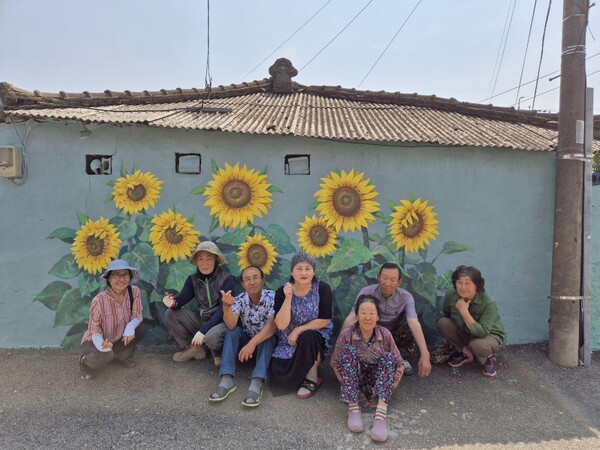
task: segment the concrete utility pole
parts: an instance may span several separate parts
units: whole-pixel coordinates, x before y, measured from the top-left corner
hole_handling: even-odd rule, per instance
[[[582,258],[583,190],[584,176],[584,142],[585,94],[586,84],[585,61],[586,52],[585,41],[589,4],[588,0],[564,0],[563,5],[563,24],[558,146],[556,152],[556,175],[555,198],[554,233],[550,311],[549,346],[549,358],[555,363],[565,367],[576,367],[579,362],[579,355]]]

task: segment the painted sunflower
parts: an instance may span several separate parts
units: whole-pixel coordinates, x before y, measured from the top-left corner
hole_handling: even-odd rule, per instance
[[[118,256],[121,245],[121,241],[115,227],[109,223],[108,219],[101,217],[98,221],[88,220],[77,233],[71,248],[72,253],[79,268],[84,270],[93,275],[101,272],[107,267],[110,262]]]
[[[185,218],[180,214],[168,209],[168,211],[156,216],[152,219],[153,226],[151,230],[149,238],[153,246],[155,255],[159,257],[161,262],[168,262],[172,260],[176,260],[188,258],[199,242],[199,232],[194,229],[193,225]]]
[[[423,249],[430,243],[430,239],[435,239],[439,233],[437,227],[438,222],[436,219],[437,213],[433,212],[433,206],[428,206],[428,201],[422,202],[419,198],[413,202],[406,200],[401,200],[401,203],[395,207],[395,211],[391,215],[390,232],[398,249],[404,247],[406,251],[416,253],[419,249]]]
[[[239,266],[242,271],[249,266],[255,266],[261,268],[265,275],[268,275],[271,271],[275,263],[277,254],[273,245],[265,238],[259,234],[247,237],[245,242],[240,246],[240,250],[237,255],[239,259]]]
[[[354,231],[366,226],[375,219],[373,213],[378,212],[378,204],[374,199],[378,195],[375,191],[375,186],[371,184],[369,179],[365,179],[363,173],[356,173],[353,168],[349,173],[342,171],[340,175],[332,171],[328,178],[322,178],[321,189],[314,194],[319,203],[317,209],[325,219],[328,225],[333,227],[338,233],[341,229],[345,231]]]
[[[218,218],[221,227],[244,227],[248,222],[253,223],[255,216],[261,217],[268,212],[268,208],[272,201],[272,194],[267,189],[271,186],[266,180],[266,175],[262,175],[254,169],[248,169],[246,165],[240,168],[238,163],[233,167],[226,163],[224,169],[220,168],[218,173],[213,174],[213,180],[208,182],[204,195],[208,198],[204,205],[211,208],[210,214]]]
[[[333,228],[327,225],[327,221],[322,217],[318,217],[314,215],[310,218],[307,215],[304,222],[300,224],[300,228],[297,234],[299,244],[304,251],[317,257],[323,257],[333,253],[336,249],[337,233]]]
[[[116,207],[123,210],[127,214],[132,214],[137,213],[150,207],[154,207],[160,195],[161,187],[163,181],[158,179],[154,174],[149,172],[143,173],[138,170],[132,174],[119,178],[116,182],[114,186],[113,194]]]

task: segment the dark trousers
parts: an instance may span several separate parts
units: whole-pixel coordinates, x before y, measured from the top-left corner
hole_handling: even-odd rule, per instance
[[[145,329],[141,323],[135,330],[135,334],[133,339],[128,345],[124,345],[122,340],[113,343],[113,347],[111,351],[105,352],[101,352],[97,349],[92,341],[87,341],[82,344],[82,356],[85,356],[85,364],[92,369],[98,369],[114,359],[123,360],[130,359],[133,355],[136,346],[143,338],[145,334]]]

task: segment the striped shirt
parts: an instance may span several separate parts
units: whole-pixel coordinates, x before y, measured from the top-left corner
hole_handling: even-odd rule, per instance
[[[99,334],[104,338],[114,343],[122,339],[126,326],[133,318],[137,318],[141,323],[143,320],[142,311],[141,292],[138,287],[132,286],[134,296],[133,315],[130,311],[131,307],[128,290],[125,290],[124,300],[120,306],[110,293],[110,289],[103,290],[96,295],[92,301],[90,309],[88,329],[84,334],[81,343],[92,340],[92,334]]]

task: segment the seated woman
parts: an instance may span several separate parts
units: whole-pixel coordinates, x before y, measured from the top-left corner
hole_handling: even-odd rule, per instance
[[[311,255],[301,252],[293,256],[291,263],[291,280],[276,291],[274,307],[278,341],[271,358],[271,384],[277,390],[298,389],[297,397],[305,399],[313,395],[321,383],[317,370],[319,364],[329,346],[333,325],[331,321],[333,311],[332,304],[332,292],[329,284],[319,281],[315,276],[315,260]]]
[[[496,375],[496,353],[504,343],[506,338],[504,329],[494,299],[486,293],[484,287],[485,281],[479,270],[474,267],[460,266],[452,274],[452,282],[454,289],[446,294],[443,309],[443,317],[437,322],[437,327],[441,335],[457,350],[447,363],[452,367],[459,367],[472,362],[475,356],[483,367],[482,374],[491,378]]]
[[[137,343],[144,337],[142,310],[141,293],[139,287],[129,285],[139,280],[140,274],[139,270],[130,266],[126,261],[118,259],[111,262],[100,278],[103,289],[93,298],[90,309],[88,328],[84,334],[81,342],[82,348],[79,363],[81,379],[92,380],[95,370],[114,360],[126,368],[135,367],[135,362],[131,360]]]
[[[348,418],[347,425],[350,431],[360,433],[364,428],[358,399],[363,395],[372,403],[377,403],[371,434],[373,441],[384,442],[387,438],[387,427],[386,423],[387,409],[391,396],[398,386],[404,372],[404,364],[400,353],[389,330],[376,324],[380,314],[377,298],[369,295],[362,295],[355,304],[356,324],[343,330],[338,338],[331,360],[331,365],[340,383],[341,388],[340,401],[348,403]]]
[[[227,263],[225,258],[215,243],[208,241],[200,242],[190,257],[190,264],[197,267],[196,273],[187,278],[180,293],[175,296],[169,294],[163,298],[163,302],[168,309],[165,314],[165,320],[168,330],[178,344],[180,351],[174,353],[173,358],[174,362],[183,362],[192,359],[200,360],[206,357],[205,345],[211,351],[215,366],[220,366],[224,338],[227,328],[223,320],[223,313],[221,291],[233,293],[234,285],[234,279],[232,275],[219,265]],[[181,308],[195,299],[193,308]]]

